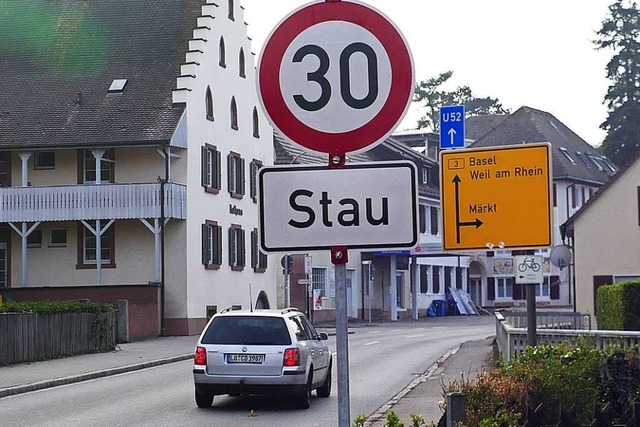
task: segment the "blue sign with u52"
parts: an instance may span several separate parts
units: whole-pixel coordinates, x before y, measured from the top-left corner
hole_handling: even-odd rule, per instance
[[[456,105],[454,106],[442,106],[440,109],[440,115],[439,119],[440,123],[440,148],[460,148],[464,147],[465,137],[465,127],[464,123],[465,119],[465,110],[464,105]]]

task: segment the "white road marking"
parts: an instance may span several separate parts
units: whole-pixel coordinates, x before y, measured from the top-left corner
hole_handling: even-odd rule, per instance
[[[363,345],[367,346],[377,344],[381,341],[374,341],[372,342],[370,342]]]
[[[423,337],[426,335],[424,334],[419,334],[417,335],[412,335],[405,337],[409,339],[414,338]]]

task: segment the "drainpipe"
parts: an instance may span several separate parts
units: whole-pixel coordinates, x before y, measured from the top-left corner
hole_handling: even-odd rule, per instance
[[[22,276],[21,281],[23,287],[27,286],[27,241],[28,234],[27,231],[27,223],[22,221],[21,245],[22,243],[21,272]],[[22,187],[28,187],[28,160],[32,154],[29,152],[20,152],[19,155],[21,159],[22,173]]]
[[[164,179],[160,181],[160,201],[161,205],[160,220],[160,233],[161,237],[160,241],[161,247],[161,269],[160,292],[160,328],[161,336],[165,336],[165,282],[166,278],[165,263],[165,186],[170,178],[169,168],[170,162],[169,163],[170,149],[168,153],[166,148],[163,149],[164,157],[165,175]]]

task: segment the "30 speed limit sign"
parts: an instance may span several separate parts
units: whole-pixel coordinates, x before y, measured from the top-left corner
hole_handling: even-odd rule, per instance
[[[391,21],[378,11],[365,4],[351,0],[336,1],[319,1],[308,4],[292,12],[273,30],[265,44],[258,63],[257,83],[260,102],[272,125],[288,139],[310,150],[323,153],[344,153],[364,151],[385,139],[398,125],[408,109],[412,96],[414,84],[413,62],[408,45],[400,32]]]

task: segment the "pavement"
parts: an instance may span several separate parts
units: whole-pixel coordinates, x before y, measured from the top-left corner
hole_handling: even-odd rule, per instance
[[[164,337],[129,343],[119,344],[114,352],[81,355],[58,359],[0,367],[0,398],[62,385],[124,373],[192,358],[198,336],[183,336],[179,337]],[[479,340],[467,342],[443,354],[439,360],[420,376],[413,380],[408,386],[370,416],[365,426],[374,427],[383,427],[388,411],[394,411],[406,425],[411,425],[410,415],[415,414],[422,415],[427,423],[433,422],[437,424],[442,415],[439,403],[444,400],[442,386],[452,381],[461,379],[461,372],[467,378],[491,367],[493,358],[493,337]],[[317,330],[335,336],[335,328],[319,326]],[[349,333],[353,333],[358,326],[349,324]]]

